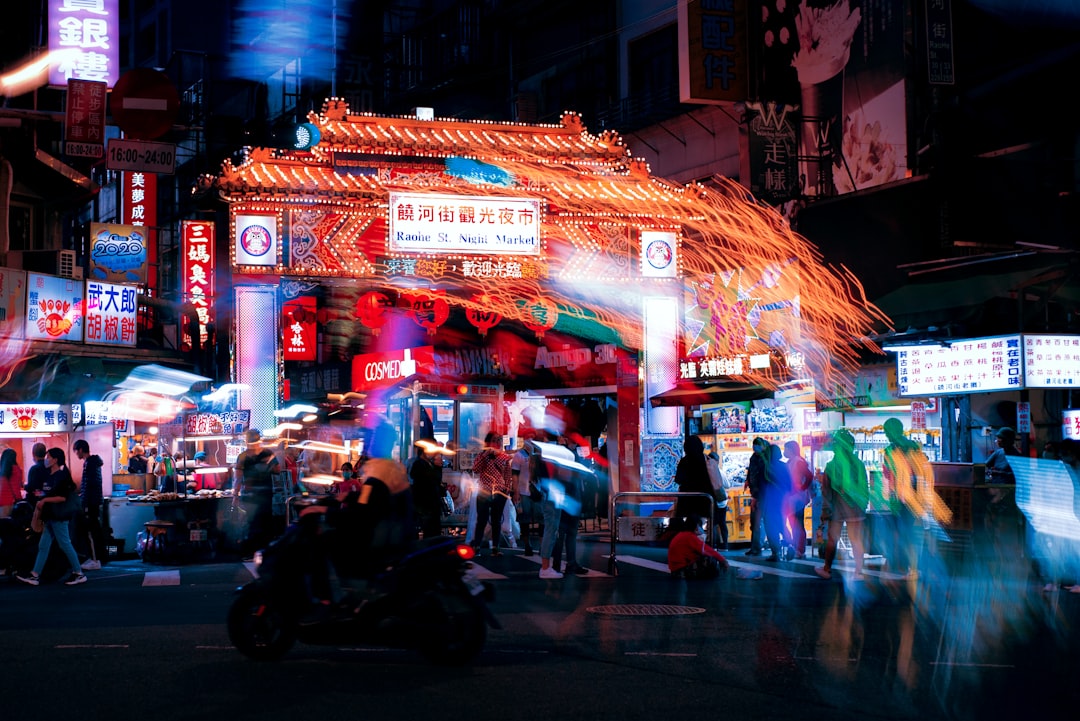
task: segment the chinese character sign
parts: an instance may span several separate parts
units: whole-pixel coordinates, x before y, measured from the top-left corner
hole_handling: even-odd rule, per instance
[[[204,344],[208,340],[207,324],[213,323],[215,318],[213,306],[215,289],[215,225],[207,222],[186,220],[181,222],[181,239],[183,290],[185,300],[194,306],[199,319],[200,336]]]
[[[243,265],[272,267],[278,264],[278,225],[276,215],[236,215],[235,220],[235,236],[234,251],[235,265]]]
[[[316,298],[302,296],[283,303],[282,318],[283,346],[283,359],[287,361],[316,361],[316,342],[317,338],[316,313]]]
[[[65,118],[65,128],[66,154],[79,157],[102,157],[104,148],[107,87],[105,82],[72,79],[68,83],[67,100]]]
[[[157,225],[157,205],[156,201],[157,185],[157,177],[154,173],[134,172],[123,172],[122,177],[122,193],[121,202],[123,223],[128,225],[145,227],[145,235]]]
[[[89,278],[114,283],[144,283],[146,278],[148,253],[146,228],[142,226],[99,223],[90,223],[90,241]]]
[[[185,414],[184,419],[185,428],[184,432],[187,437],[196,437],[212,435],[238,435],[244,433],[250,426],[250,410],[240,410],[220,413],[199,413]]]
[[[26,273],[20,270],[0,268],[0,337],[11,338],[23,338],[23,326],[26,316],[25,300],[26,280]]]
[[[747,17],[747,2],[743,0],[678,0],[679,62],[680,102],[718,104],[744,101],[748,96]]]
[[[119,76],[120,25],[119,0],[49,0],[48,17],[49,51],[56,53],[63,51],[61,60],[49,67],[49,85],[63,86],[72,79],[106,82],[112,88]]]
[[[393,251],[428,253],[459,253],[519,255],[539,255],[541,250],[540,235],[541,212],[539,199],[390,193],[389,248]]]
[[[1024,334],[1025,387],[1033,388],[1073,388],[1080,387],[1080,335],[1034,335]]]
[[[27,309],[25,331],[26,338],[31,339],[81,342],[83,338],[83,297],[84,285],[83,281],[34,273],[27,273]]]
[[[86,284],[85,321],[85,342],[91,344],[126,346],[136,346],[137,291],[135,286],[120,285],[90,280]]]
[[[1068,438],[1080,440],[1080,409],[1067,409],[1063,411],[1063,438]]]
[[[900,396],[929,396],[943,394],[956,394],[1020,389],[1023,382],[1021,344],[1020,335],[987,338],[969,339],[954,342],[948,347],[929,346],[900,349],[897,353],[897,373]]]
[[[0,431],[7,433],[27,433],[33,435],[54,432],[67,432],[71,430],[72,419],[71,406],[55,404],[31,404],[0,404]]]

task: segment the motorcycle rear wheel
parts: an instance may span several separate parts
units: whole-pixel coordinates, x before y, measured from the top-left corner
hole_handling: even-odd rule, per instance
[[[420,650],[426,659],[438,665],[464,665],[470,663],[481,651],[486,641],[486,625],[482,613],[471,599],[455,593],[441,592],[433,597],[434,607],[428,622],[428,635]]]
[[[296,638],[295,622],[273,605],[268,599],[257,593],[242,593],[231,605],[227,618],[227,630],[231,642],[242,654],[256,661],[272,661],[280,659],[294,645]]]

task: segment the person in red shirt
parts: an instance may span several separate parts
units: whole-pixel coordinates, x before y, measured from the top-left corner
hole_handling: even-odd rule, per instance
[[[668,548],[668,565],[672,576],[690,579],[699,578],[716,578],[721,571],[726,571],[730,565],[725,558],[705,541],[701,520],[697,517],[689,517],[685,519],[677,518],[673,519],[670,531],[675,531]]]

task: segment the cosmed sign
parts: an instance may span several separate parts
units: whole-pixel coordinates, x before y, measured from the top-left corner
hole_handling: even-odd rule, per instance
[[[940,394],[957,394],[1021,389],[1023,381],[1021,339],[1019,335],[957,340],[948,347],[933,346],[902,348],[897,350],[897,370],[899,391],[901,396],[930,396]]]
[[[516,198],[457,196],[430,194],[391,193],[389,215],[389,247],[391,251],[425,253],[452,253],[519,255],[540,255],[540,200]]]

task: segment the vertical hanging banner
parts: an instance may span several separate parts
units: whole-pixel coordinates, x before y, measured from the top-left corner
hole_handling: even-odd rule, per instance
[[[650,231],[641,231],[640,236],[641,262],[641,273],[642,277],[661,278],[678,278],[678,264],[676,234],[672,232]]]
[[[276,215],[236,215],[235,220],[234,265],[266,266],[273,267],[278,263],[278,225]]]
[[[215,287],[215,228],[212,223],[184,219],[181,223],[182,278],[184,299],[194,305],[199,319],[201,341],[205,343],[208,339],[207,326],[215,320],[213,306]]]
[[[301,296],[283,303],[282,318],[283,342],[283,360],[288,361],[316,361],[317,328],[316,323],[316,297]]]
[[[11,338],[22,338],[24,332],[23,328],[26,316],[26,273],[21,270],[0,268],[0,337]]]
[[[86,282],[85,323],[85,343],[92,344],[135,347],[136,343],[137,289],[133,286],[127,286],[91,280]]]
[[[747,99],[749,70],[747,47],[747,0],[678,0],[679,69],[680,103],[720,104],[740,102]]]
[[[74,157],[101,158],[104,154],[107,86],[105,82],[71,79],[68,84],[65,118],[65,138],[64,151],[66,155]]]
[[[27,273],[27,309],[25,333],[27,339],[81,342],[83,338],[83,303],[84,281],[33,273]]]
[[[119,0],[48,0],[48,46],[51,53],[63,54],[60,61],[49,66],[49,85],[65,86],[69,80],[74,79],[105,82],[111,88],[120,76],[120,23]]]
[[[148,246],[145,228],[133,225],[90,223],[90,253],[88,274],[89,278],[114,283],[145,283],[147,275]]]

